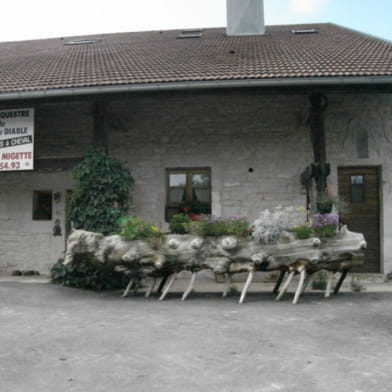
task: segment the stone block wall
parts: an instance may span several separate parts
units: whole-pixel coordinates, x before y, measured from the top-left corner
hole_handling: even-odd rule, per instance
[[[134,191],[135,213],[155,225],[165,228],[164,215],[166,200],[166,168],[211,167],[213,213],[217,215],[242,215],[254,220],[261,210],[279,205],[305,206],[305,193],[300,184],[300,173],[313,159],[309,127],[307,120],[308,99],[306,94],[273,95],[247,90],[223,90],[219,92],[183,92],[139,94],[124,100],[110,101],[104,125],[108,136],[110,154],[122,160],[131,170],[136,182]],[[23,269],[48,270],[64,250],[65,238],[52,236],[54,220],[59,217],[64,234],[65,212],[65,191],[72,188],[70,170],[61,170],[56,166],[52,170],[18,173],[0,173],[0,240],[2,244],[0,256],[0,270]],[[383,272],[392,271],[392,161],[392,139],[389,134],[392,123],[392,95],[361,94],[355,95],[328,94],[329,105],[325,115],[328,160],[332,165],[330,181],[335,192],[337,191],[337,167],[352,165],[380,165],[382,169],[382,245],[384,261]],[[35,156],[40,160],[68,159],[80,157],[93,143],[93,130],[92,103],[86,102],[36,104]],[[55,205],[52,222],[32,221],[32,190],[51,190],[62,194],[62,200]],[[368,132],[368,158],[363,157],[363,146],[357,145],[358,133],[364,134],[363,128]]]
[[[331,94],[329,98],[329,105],[326,112],[325,121],[327,141],[327,156],[331,166],[331,173],[330,180],[335,194],[337,194],[337,168],[345,166],[380,166],[381,170],[380,204],[381,208],[380,214],[381,222],[381,272],[386,273],[392,271],[392,136],[391,132],[392,126],[392,94],[353,94],[349,95]]]
[[[66,191],[72,189],[73,184],[69,170],[63,170],[62,167],[68,167],[68,160],[82,157],[88,147],[92,145],[92,127],[91,104],[87,102],[65,104],[43,104],[35,106],[35,149],[36,167],[44,162],[46,170],[40,170],[21,172],[0,172],[0,179],[0,257],[0,272],[16,270],[37,270],[46,274],[52,265],[62,256],[65,248],[65,215]],[[53,202],[53,215],[51,221],[41,221],[33,220],[33,191],[45,191],[60,192],[61,198],[59,202]],[[57,218],[60,222],[63,236],[53,236],[53,226]]]
[[[137,214],[164,228],[164,214],[166,199],[166,168],[210,167],[212,183],[212,210],[215,215],[246,216],[250,219],[256,218],[262,209],[274,207],[279,204],[305,206],[305,195],[300,183],[300,174],[312,159],[309,131],[303,124],[302,114],[306,103],[306,96],[271,96],[249,92],[227,94],[223,91],[219,93],[205,93],[189,94],[181,93],[146,95],[142,99],[112,102],[109,109],[109,116],[122,120],[117,128],[108,129],[110,152],[125,162],[131,169],[136,181],[134,196]]]
[[[36,270],[46,273],[58,258],[62,256],[65,246],[65,194],[67,190],[72,188],[69,173],[63,172],[30,174],[26,172],[9,175],[0,174],[1,181],[0,186],[0,240],[1,244],[0,261],[0,272],[16,270]],[[61,193],[61,198],[59,202],[53,202],[53,209],[52,220],[44,221],[32,220],[33,208],[33,190],[50,190]],[[62,229],[62,236],[53,236],[53,228],[55,219],[59,219]]]
[[[93,125],[92,106],[91,102],[85,101],[78,101],[80,102],[64,103],[40,104],[35,107],[35,155],[36,159],[66,159],[82,157],[88,147],[92,145],[93,141]]]

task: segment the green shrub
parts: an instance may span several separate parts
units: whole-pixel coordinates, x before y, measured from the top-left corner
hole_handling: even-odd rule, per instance
[[[196,220],[192,221],[188,224],[186,224],[189,232],[195,233],[201,236],[220,236],[229,235],[244,236],[249,234],[249,225],[245,218],[239,217],[215,217],[211,215],[200,215]]]
[[[171,233],[178,234],[187,234],[189,229],[189,226],[188,226],[191,221],[191,220],[188,215],[184,214],[177,214],[172,217],[170,223],[169,228]]]
[[[335,225],[323,225],[325,226],[314,227],[313,230],[314,234],[319,237],[332,237],[336,235],[337,230],[337,226]]]
[[[305,225],[294,226],[293,230],[296,235],[297,238],[300,239],[306,239],[311,237],[313,233],[311,226]]]
[[[129,216],[120,218],[119,222],[120,228],[120,235],[121,235],[127,238],[125,239],[132,240],[154,238],[162,237],[163,233],[159,229],[154,226],[150,225],[140,218],[136,216]]]
[[[84,289],[100,290],[109,289],[121,289],[126,287],[128,280],[124,274],[118,273],[107,267],[93,260],[93,258],[86,256],[75,259],[74,264],[65,266],[63,263],[63,259],[59,259],[56,264],[55,263],[51,269],[51,279],[52,283],[59,284],[66,286]]]

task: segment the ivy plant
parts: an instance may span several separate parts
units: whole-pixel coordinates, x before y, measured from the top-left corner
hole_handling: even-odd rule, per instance
[[[104,265],[98,266],[95,260],[90,256],[80,256],[76,262],[72,265],[64,265],[62,257],[51,268],[51,279],[52,283],[59,284],[66,286],[99,291],[102,290],[117,289],[121,289],[125,287],[129,279],[125,275],[112,270],[110,267]]]
[[[68,214],[69,220],[72,222],[75,229],[84,229],[89,231],[100,232],[106,235],[118,231],[119,218],[128,214],[132,203],[130,192],[133,188],[134,180],[129,170],[123,167],[122,163],[109,155],[103,148],[96,148],[89,151],[82,162],[74,167],[72,174],[75,181],[75,185],[70,200]]]

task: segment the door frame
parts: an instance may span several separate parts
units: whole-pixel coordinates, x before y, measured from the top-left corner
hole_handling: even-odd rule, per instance
[[[370,165],[360,164],[357,165],[353,164],[345,164],[341,165],[337,165],[336,178],[337,184],[338,197],[339,195],[339,169],[377,169],[378,181],[379,179],[378,188],[379,204],[378,208],[379,220],[379,239],[378,243],[379,253],[379,262],[378,269],[379,271],[374,273],[385,273],[384,268],[384,235],[383,224],[384,220],[383,187],[383,166],[380,164],[368,164]],[[360,272],[359,273],[369,274],[372,272]]]

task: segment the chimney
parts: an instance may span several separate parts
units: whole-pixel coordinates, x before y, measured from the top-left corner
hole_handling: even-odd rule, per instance
[[[226,0],[227,10],[227,35],[231,36],[252,35],[262,35],[265,33],[264,18],[264,11],[263,0]]]

